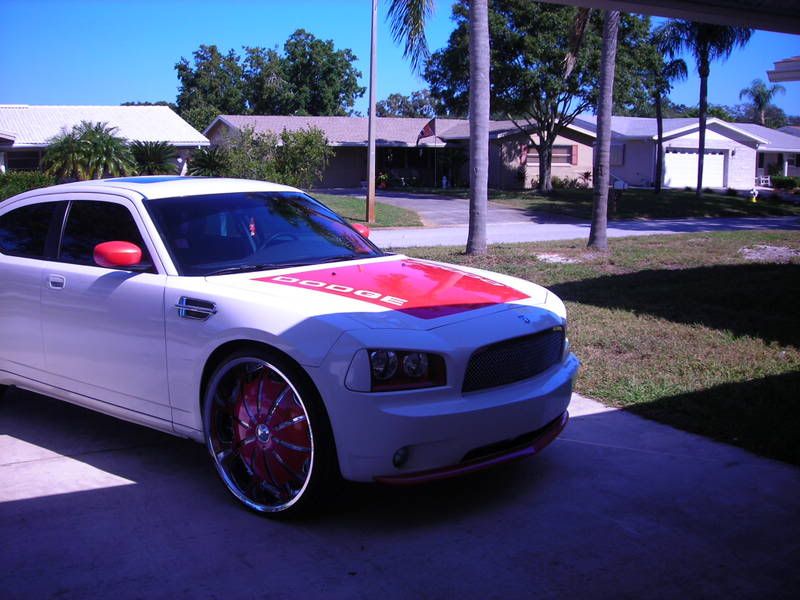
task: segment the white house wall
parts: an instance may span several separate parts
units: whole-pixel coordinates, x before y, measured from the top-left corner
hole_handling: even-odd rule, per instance
[[[654,143],[647,140],[629,140],[624,142],[623,165],[611,165],[611,173],[629,185],[636,186],[648,187],[653,185],[654,163]],[[615,145],[619,142],[611,141]]]

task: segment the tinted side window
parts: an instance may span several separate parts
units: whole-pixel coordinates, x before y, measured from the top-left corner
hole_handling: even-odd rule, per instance
[[[46,202],[18,208],[0,216],[0,251],[8,255],[35,258],[43,258],[45,253],[45,247],[48,231],[58,202]]]
[[[110,241],[124,241],[134,243],[142,249],[142,261],[149,261],[149,256],[137,226],[127,208],[121,205],[107,202],[85,201],[77,201],[71,203],[62,240],[59,260],[70,263],[95,266],[93,252],[97,244]]]

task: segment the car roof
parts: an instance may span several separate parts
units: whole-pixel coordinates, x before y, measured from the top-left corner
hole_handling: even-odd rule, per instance
[[[182,176],[137,176],[68,183],[30,191],[24,195],[28,197],[41,194],[93,192],[117,193],[121,191],[134,192],[147,199],[154,199],[228,193],[265,191],[270,192],[302,192],[296,188],[263,181],[228,178],[217,178]]]

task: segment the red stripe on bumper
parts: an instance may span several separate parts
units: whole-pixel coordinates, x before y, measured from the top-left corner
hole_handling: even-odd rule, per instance
[[[557,438],[566,425],[569,419],[569,414],[565,411],[560,418],[554,421],[548,426],[529,444],[523,447],[446,467],[402,475],[375,477],[375,481],[385,484],[399,486],[415,485],[459,476],[483,470],[501,464],[517,460],[537,454]]]

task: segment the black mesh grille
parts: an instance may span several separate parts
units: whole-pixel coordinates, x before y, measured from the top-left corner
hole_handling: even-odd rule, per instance
[[[470,392],[499,386],[523,380],[537,375],[560,361],[564,340],[563,328],[557,327],[531,335],[507,340],[486,347],[476,351],[472,356],[466,371],[462,391]]]

